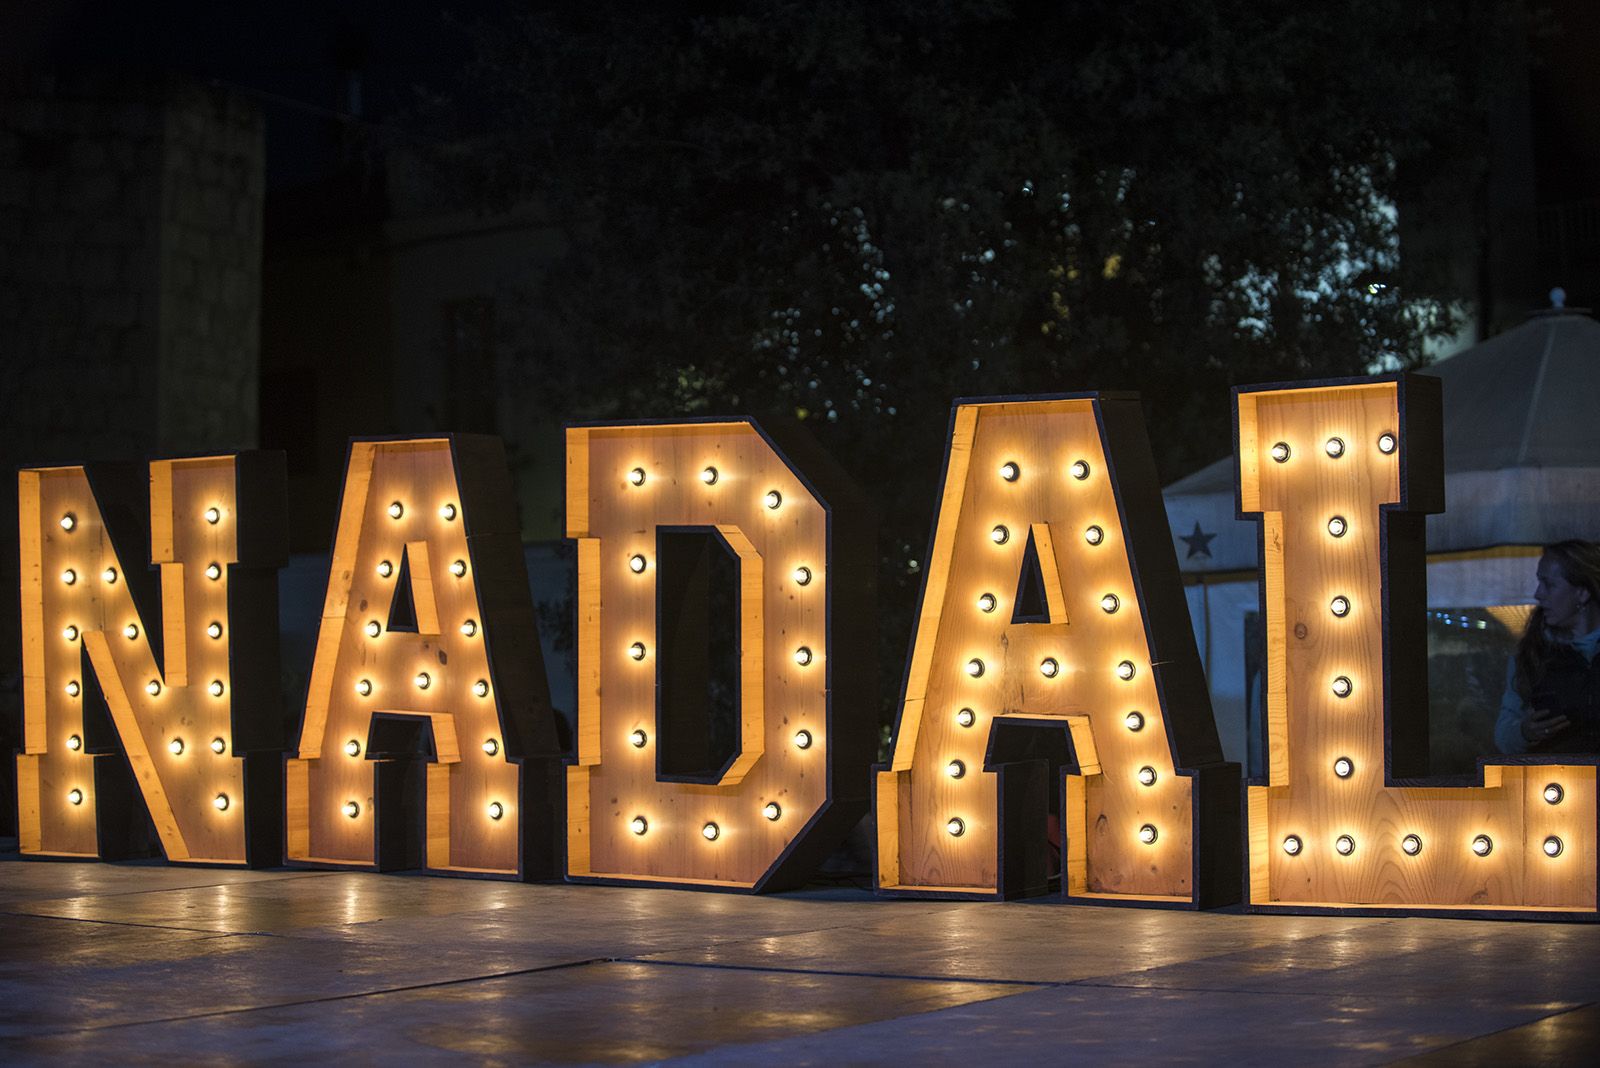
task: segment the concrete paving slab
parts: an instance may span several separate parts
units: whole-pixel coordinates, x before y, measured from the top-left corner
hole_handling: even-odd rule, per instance
[[[27,900],[90,896],[104,896],[127,892],[147,892],[160,889],[194,888],[277,880],[305,874],[283,870],[261,871],[225,868],[175,867],[156,862],[109,864],[93,862],[42,860],[21,861],[14,857],[6,858],[0,881],[0,908]]]
[[[25,1062],[89,1059],[113,1047],[119,1059],[139,1062],[180,1058],[186,1061],[240,1060],[255,1063],[348,1059],[389,1064],[434,1061],[447,1054],[502,1063],[624,1063],[650,1061],[709,1050],[730,1043],[747,1043],[902,1017],[1014,994],[1030,988],[991,984],[813,976],[621,963],[600,964],[336,1000],[307,1000],[298,1004],[118,1027],[90,1027],[0,1044],[0,1056]]]
[[[689,1065],[782,1064],[787,1066],[901,1063],[966,1066],[979,1059],[990,1064],[1049,1062],[1124,1064],[1196,1064],[1329,1066],[1378,1064],[1538,1019],[1538,1013],[1455,1003],[1442,999],[1327,998],[1313,996],[1204,991],[1177,991],[1072,985],[1038,990],[995,1001],[757,1044],[728,1045],[685,1059]]]

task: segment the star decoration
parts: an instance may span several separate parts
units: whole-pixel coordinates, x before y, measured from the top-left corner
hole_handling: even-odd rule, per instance
[[[1198,521],[1196,520],[1192,534],[1179,536],[1188,546],[1187,559],[1192,559],[1198,556],[1211,557],[1209,544],[1217,535],[1213,533],[1204,533]]]

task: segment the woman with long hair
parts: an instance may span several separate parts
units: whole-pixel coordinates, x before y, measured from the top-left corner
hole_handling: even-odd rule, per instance
[[[1496,743],[1503,753],[1600,753],[1600,665],[1595,658],[1600,649],[1600,544],[1574,539],[1545,546],[1537,568],[1536,606],[1509,665],[1507,685],[1496,725]]]

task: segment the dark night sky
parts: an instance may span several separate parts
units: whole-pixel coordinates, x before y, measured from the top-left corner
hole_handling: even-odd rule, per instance
[[[416,85],[448,85],[469,53],[464,24],[499,6],[484,0],[457,0],[444,4],[422,0],[341,0],[329,3],[93,2],[85,0],[0,0],[0,68],[11,71],[32,67],[176,71],[203,81],[215,81],[250,95],[263,109],[267,122],[269,187],[280,188],[319,178],[337,153],[336,125],[350,110],[350,70],[360,72],[360,120],[404,129]]]

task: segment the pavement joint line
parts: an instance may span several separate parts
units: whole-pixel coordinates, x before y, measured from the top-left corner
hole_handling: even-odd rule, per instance
[[[536,967],[391,987],[267,1004],[219,1009],[190,1014],[55,1030],[42,1030],[16,1036],[0,1036],[0,1044],[40,1037],[56,1037],[162,1024],[179,1023],[274,1010],[295,1008],[468,984],[612,962],[612,958],[592,958],[579,961],[570,961]]]
[[[281,879],[254,879],[237,882],[228,882],[206,883],[189,886],[162,887],[109,892],[89,892],[46,898],[43,900],[75,900],[81,898],[113,898],[127,896],[237,887],[298,879],[309,876],[319,876],[327,874],[337,874],[330,872],[307,872],[303,873],[285,873]]]
[[[1070,985],[1070,981],[1038,980],[922,975],[852,970],[835,970],[793,967],[774,967],[728,963],[658,960],[631,956],[627,957],[610,958],[608,962],[671,967],[758,972],[778,974],[798,974],[822,976],[891,979],[925,982],[943,982],[982,985],[1016,986],[1032,988],[1055,987]]]
[[[1419,1057],[1431,1057],[1456,1049],[1468,1046],[1498,1035],[1547,1022],[1568,1014],[1595,1007],[1598,1003],[1593,1001],[1555,1011],[1523,1023],[1513,1024],[1479,1035],[1465,1038],[1426,1050],[1415,1056]],[[1397,1063],[1403,1063],[1413,1058],[1409,1057]]]
[[[218,930],[211,928],[196,928],[171,924],[145,923],[76,916],[61,916],[47,913],[21,912],[10,909],[0,909],[0,915],[35,919],[129,927],[152,930],[185,932],[215,937],[266,937],[279,938],[292,936],[281,932]]]
[[[1078,987],[1144,991],[1154,993],[1190,993],[1305,998],[1373,1000],[1419,1002],[1444,1000],[1455,1001],[1454,997],[1431,997],[1423,994],[1397,995],[1390,993],[1376,993],[1370,994],[1352,991],[1291,991],[1225,987],[1165,986],[1111,982],[1102,977],[1085,977],[1084,979],[1038,984],[1059,987]],[[1584,1006],[1574,1005],[1568,1008],[1552,1010],[1552,1015],[1571,1011]],[[1536,1007],[1528,1011],[1539,1011]]]

